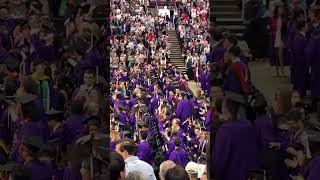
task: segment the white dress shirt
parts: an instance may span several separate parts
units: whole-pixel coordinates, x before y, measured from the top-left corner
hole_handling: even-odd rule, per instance
[[[125,169],[125,171],[127,177],[128,173],[135,171],[141,172],[145,178],[147,180],[156,180],[156,178],[152,166],[145,162],[141,160],[139,160],[137,156],[131,156],[125,159],[126,166]]]

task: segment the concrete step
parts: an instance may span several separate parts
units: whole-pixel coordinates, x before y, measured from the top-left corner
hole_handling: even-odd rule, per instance
[[[225,28],[231,31],[236,31],[237,30],[244,31],[246,29],[245,26],[239,25],[224,25],[224,29]]]
[[[242,26],[243,22],[243,19],[241,18],[216,18],[216,24],[219,25],[239,25],[241,24]]]
[[[210,9],[212,12],[214,11],[218,12],[216,11],[225,11],[223,12],[228,11],[239,11],[239,6],[236,4],[233,4],[229,5],[214,5],[210,7]]]
[[[239,10],[239,12],[212,12],[214,17],[219,18],[242,18],[242,14]]]
[[[226,5],[238,5],[239,3],[239,1],[237,0],[213,0],[213,6]]]

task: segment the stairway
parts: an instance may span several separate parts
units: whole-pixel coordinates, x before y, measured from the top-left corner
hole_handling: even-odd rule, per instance
[[[241,10],[239,8],[239,0],[213,0],[213,2],[211,2],[210,11],[213,15],[213,16],[216,20],[216,25],[224,27],[229,31],[235,34],[239,37],[242,37],[242,35],[245,29],[245,26],[243,25],[242,14]]]
[[[178,39],[177,35],[177,31],[175,30],[168,30],[167,32],[169,37],[168,37],[170,45],[171,53],[171,63],[177,67],[179,71],[183,73],[184,74],[186,73],[185,62],[182,56],[181,50]]]

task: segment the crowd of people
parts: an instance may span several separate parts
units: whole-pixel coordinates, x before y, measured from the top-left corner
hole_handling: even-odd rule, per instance
[[[278,1],[269,3],[274,5],[272,17],[264,16],[261,5],[253,7],[259,9],[253,17],[246,22],[249,29],[245,37],[249,47],[254,56],[269,57],[273,65],[277,65],[275,76],[285,76],[283,68],[286,64],[290,65],[292,89],[277,89],[270,103],[265,96],[256,89],[250,79],[251,74],[248,64],[248,60],[243,54],[236,37],[230,33],[225,33],[224,27],[215,27],[212,34],[214,40],[213,57],[214,66],[212,70],[213,80],[211,88],[211,97],[214,102],[214,106],[212,110],[213,117],[211,121],[213,128],[212,150],[210,175],[216,179],[241,179],[245,180],[249,177],[253,179],[302,179],[312,180],[319,179],[320,145],[318,98],[318,68],[317,55],[319,47],[319,19],[320,5],[317,0],[310,7],[301,1],[283,2]],[[307,90],[311,90],[312,102],[305,98]],[[270,50],[270,54],[264,50]]]
[[[111,127],[110,138],[110,150],[115,152],[111,154],[110,169],[112,175],[111,179],[128,179],[136,177],[142,179],[170,179],[174,177],[181,179],[187,179],[191,176],[195,178],[206,177],[205,170],[207,147],[209,143],[208,134],[210,127],[210,115],[209,86],[207,82],[193,92],[187,81],[194,78],[188,78],[175,67],[170,56],[172,51],[169,40],[167,30],[172,29],[172,25],[181,22],[180,27],[187,25],[188,41],[199,41],[197,47],[186,46],[194,56],[205,52],[208,44],[205,28],[205,23],[195,30],[183,22],[179,9],[176,17],[167,15],[163,17],[152,13],[152,9],[140,1],[111,1],[111,58],[110,63],[111,91],[112,101],[111,106],[112,112],[110,120]],[[202,1],[187,1],[180,6],[189,10],[201,5],[201,9],[207,8],[208,2]],[[191,13],[183,14],[196,24],[202,21],[190,17]],[[194,63],[205,67],[207,61],[201,63],[199,57]],[[194,35],[200,35],[194,39],[190,37]],[[198,169],[203,169],[200,173]]]
[[[107,110],[106,83],[103,77],[107,75],[105,67],[105,43],[104,38],[106,31],[106,23],[101,23],[94,19],[92,13],[100,8],[101,4],[89,3],[85,1],[70,2],[62,1],[53,8],[50,1],[30,1],[18,0],[12,1],[2,0],[0,10],[0,114],[0,179],[14,179],[34,180],[55,179],[59,180],[94,179],[108,179],[107,168],[107,129],[106,125]]]
[[[209,1],[185,1],[179,2],[177,4],[179,16],[176,26],[177,26],[178,35],[182,50],[182,54],[186,63],[187,73],[189,80],[194,80],[197,84],[201,84],[201,88],[209,92],[210,86],[210,43],[209,45],[210,39],[208,31],[208,21],[207,17],[209,6]]]

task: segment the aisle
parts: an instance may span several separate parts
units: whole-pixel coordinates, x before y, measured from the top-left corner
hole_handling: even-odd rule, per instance
[[[290,80],[289,77],[272,77],[273,68],[271,67],[270,66],[268,62],[250,62],[249,65],[251,72],[251,76],[252,80],[255,85],[268,99],[272,98],[276,89],[280,87],[281,88],[291,88]],[[286,73],[289,74],[289,71],[287,67],[286,69]]]

